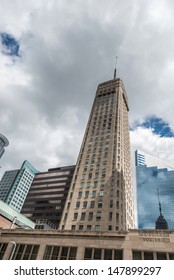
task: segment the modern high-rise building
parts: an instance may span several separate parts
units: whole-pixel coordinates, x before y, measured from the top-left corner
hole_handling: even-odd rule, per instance
[[[174,229],[174,207],[173,209],[174,201],[174,165],[166,163],[158,158],[138,150],[135,154],[136,168],[137,201],[138,225],[139,228],[147,229],[164,228]]]
[[[16,178],[19,171],[19,169],[15,170],[11,170],[7,171],[6,170],[0,182],[0,200],[4,201],[5,203],[7,196],[8,198],[8,193],[9,193],[14,183]]]
[[[37,172],[38,174],[38,172],[28,161],[24,161],[20,169],[18,170],[14,170],[6,171],[3,176],[0,182],[0,199],[10,206],[10,207],[19,212],[21,211],[24,202],[34,177]]]
[[[121,78],[116,78],[115,72],[113,79],[102,83],[98,86],[87,126],[77,162],[71,186],[64,210],[60,225],[60,229],[73,230],[126,230],[130,228],[134,228],[134,205],[132,181],[129,128],[128,117],[128,113],[129,109],[127,95]]]
[[[8,146],[9,145],[9,141],[8,140],[4,135],[0,134],[0,158],[1,158],[5,151],[4,147]]]
[[[75,166],[58,167],[50,169],[46,172],[41,172],[35,175],[34,179],[30,188],[22,209],[21,212],[23,214],[36,223],[36,227],[45,229],[51,228],[55,229],[58,228],[63,210],[69,189],[74,171]]]

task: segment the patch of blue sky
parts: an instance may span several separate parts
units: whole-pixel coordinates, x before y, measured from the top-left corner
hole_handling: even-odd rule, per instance
[[[0,37],[1,43],[3,47],[3,53],[6,55],[14,57],[18,57],[20,56],[19,53],[20,46],[18,41],[11,35],[7,33],[3,32],[5,33],[0,33]]]
[[[143,123],[139,124],[136,125],[133,130],[137,128],[138,127],[143,127],[148,129],[152,129],[153,133],[159,135],[161,137],[174,137],[174,133],[167,122],[166,122],[161,118],[154,116],[149,116]]]

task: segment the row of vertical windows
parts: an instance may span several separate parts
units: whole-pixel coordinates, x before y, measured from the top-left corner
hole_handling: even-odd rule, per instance
[[[84,227],[84,225],[79,225],[78,228],[78,230],[84,230],[86,228],[86,230],[92,231],[90,230],[97,230],[97,231],[101,229],[100,225],[92,225],[94,226],[90,225],[86,225],[86,227]],[[76,225],[72,225],[71,228],[71,230],[76,230],[77,228],[77,226]],[[112,226],[108,226],[108,230],[112,230],[112,228],[109,228]],[[116,229],[117,230],[118,230],[117,226]]]
[[[43,259],[46,260],[74,260],[76,259],[77,247],[68,247],[52,246],[48,246],[50,245],[46,246],[46,247]]]
[[[98,206],[97,206],[98,208],[102,208],[103,201],[101,200],[98,201]],[[95,204],[95,201],[90,201],[90,208],[94,208]],[[109,203],[111,209],[113,206],[113,200],[111,199]],[[120,205],[119,201],[116,201],[116,207],[118,210]],[[77,201],[76,204],[76,208],[79,208],[80,206],[80,201]],[[87,205],[86,203],[82,205],[84,206],[82,207],[85,208],[88,206]],[[89,193],[90,192],[86,192],[84,193],[88,193],[86,197],[85,195],[85,198],[88,198]],[[81,198],[81,196],[77,197],[80,198]],[[103,190],[102,193],[104,194]],[[87,206],[86,207],[84,207],[85,205]],[[84,203],[86,201],[82,202]],[[94,195],[93,198],[95,197]],[[112,193],[111,194],[112,196]]]
[[[39,245],[25,244],[17,244],[13,257],[13,260],[34,260],[36,259],[39,248]]]
[[[155,259],[160,260],[165,260],[169,259],[170,260],[174,260],[174,253],[159,252],[145,251],[138,251],[134,250],[136,251],[132,251],[132,259],[135,260],[157,260]]]
[[[122,250],[105,249],[91,248],[85,248],[84,260],[99,260],[103,259],[104,260],[122,260],[123,258],[123,254]]]
[[[47,245],[44,253],[43,260],[75,260],[77,253],[77,247],[59,246],[55,246]],[[99,259],[108,260],[123,260],[123,250],[115,249],[85,248],[84,255],[84,260],[95,260]],[[13,257],[13,260],[36,260],[39,248],[39,245],[29,244],[17,244]],[[144,251],[132,250],[132,259],[135,260],[174,260],[174,253],[162,252],[148,251]],[[0,260],[2,260],[8,245],[7,243],[0,243]],[[97,224],[94,229],[98,229],[101,227]],[[81,226],[81,229],[83,229],[83,226]],[[90,225],[88,229],[92,227]]]
[[[83,221],[87,218],[88,221],[92,221],[94,216],[94,213],[93,212],[89,212],[87,217],[87,213],[85,212],[81,212],[80,215],[80,220]],[[102,213],[99,211],[95,213],[97,214],[95,215],[96,221],[100,221],[102,216]],[[108,217],[109,221],[112,221],[113,219],[113,213],[111,212],[109,212]],[[79,213],[77,212],[75,212],[73,216],[73,220],[77,220],[78,216]],[[119,221],[119,213],[116,213],[116,216],[115,216],[117,224]],[[67,215],[65,214],[66,215],[65,218],[66,220]],[[102,205],[102,203],[100,207],[101,209]]]

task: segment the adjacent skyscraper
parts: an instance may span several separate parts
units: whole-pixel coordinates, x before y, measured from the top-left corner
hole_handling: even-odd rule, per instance
[[[39,172],[27,161],[24,161],[20,169],[16,170],[6,171],[3,176],[0,182],[0,199],[6,203],[18,212],[20,212],[32,182],[35,175],[35,174]]]
[[[85,230],[126,230],[134,227],[134,212],[133,199],[132,176],[130,153],[130,143],[129,134],[128,113],[129,109],[127,95],[122,81],[114,75],[114,79],[101,83],[98,87],[85,133],[80,152],[78,158],[73,178],[60,226],[60,229]]]
[[[174,229],[174,222],[173,218],[174,214],[174,207],[173,209],[174,201],[174,165],[165,162],[144,152],[140,151],[136,151],[136,173],[137,195],[137,201],[138,223],[138,227],[146,229],[154,229],[165,228]],[[159,202],[158,195],[158,191],[160,195],[160,200]]]
[[[4,147],[5,147],[9,145],[9,142],[7,138],[1,134],[0,135],[0,159],[5,151]]]
[[[61,217],[67,196],[71,182],[74,171],[75,166],[66,166],[64,167],[50,168],[47,172],[41,172],[35,175],[34,179],[28,193],[21,212],[37,224],[37,228],[58,228]]]

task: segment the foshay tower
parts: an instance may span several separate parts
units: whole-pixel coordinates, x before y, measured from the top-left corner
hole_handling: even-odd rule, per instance
[[[99,84],[96,93],[89,119],[80,151],[70,189],[65,206],[60,225],[60,229],[71,230],[126,230],[130,228],[134,228],[134,215],[133,196],[130,143],[128,116],[129,107],[126,92],[122,80],[116,77],[116,68],[113,79]]]

